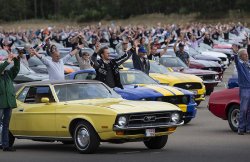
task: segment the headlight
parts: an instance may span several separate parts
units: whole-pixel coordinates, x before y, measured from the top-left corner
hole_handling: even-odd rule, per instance
[[[171,121],[175,123],[176,123],[180,120],[180,116],[179,113],[173,113],[171,116]]]
[[[219,75],[215,75],[215,80],[219,80]]]
[[[187,96],[183,96],[182,98],[182,102],[186,104],[188,103],[188,97]]]
[[[127,118],[124,116],[120,116],[118,119],[118,125],[122,127],[124,127],[127,123]]]

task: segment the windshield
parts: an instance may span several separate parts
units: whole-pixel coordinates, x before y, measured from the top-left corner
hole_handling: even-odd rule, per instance
[[[28,61],[30,67],[39,66],[40,65],[44,65],[40,59],[36,57],[31,57]]]
[[[65,62],[65,65],[69,65],[67,64],[74,65],[78,65],[78,62],[75,56],[71,57],[67,62],[66,64]],[[60,51],[60,57],[62,58],[66,56],[66,55],[70,53],[70,51]]]
[[[120,74],[121,83],[124,85],[137,84],[159,84],[156,81],[144,73],[140,71],[121,71]]]
[[[58,98],[60,102],[67,101],[79,100],[92,99],[113,98],[122,98],[116,92],[109,88],[104,85],[105,84],[99,83],[75,83],[77,84],[55,85],[54,87]]]
[[[170,72],[166,67],[156,62],[152,61],[150,63],[150,73],[157,73],[166,74]]]
[[[29,75],[27,74],[35,73],[33,70],[21,63],[20,64],[20,70],[18,74]],[[12,63],[10,64],[6,67],[6,70],[11,70],[9,69],[15,65]]]
[[[177,57],[161,57],[160,60],[160,64],[161,64],[167,67],[182,67],[187,68],[187,65]]]
[[[124,66],[122,67],[133,69],[134,67],[132,62],[126,62],[122,64]]]
[[[189,47],[189,54],[192,56],[200,54],[200,52],[199,52],[193,48],[191,47]]]

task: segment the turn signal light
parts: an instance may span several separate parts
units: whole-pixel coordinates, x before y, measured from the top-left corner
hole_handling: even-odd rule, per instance
[[[124,131],[116,131],[116,135],[124,135]]]
[[[168,131],[175,131],[176,129],[176,127],[172,127],[168,128]]]

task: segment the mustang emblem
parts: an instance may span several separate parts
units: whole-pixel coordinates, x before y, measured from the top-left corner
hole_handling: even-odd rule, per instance
[[[185,88],[189,88],[193,85],[189,84],[184,85],[187,87]]]
[[[156,121],[154,120],[156,120],[156,116],[145,116],[144,118],[144,122]]]

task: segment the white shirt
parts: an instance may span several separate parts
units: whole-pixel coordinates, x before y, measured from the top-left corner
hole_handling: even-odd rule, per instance
[[[49,59],[44,56],[43,56],[39,59],[46,65],[49,76],[49,80],[53,81],[54,80],[65,80],[64,73],[64,65],[71,57],[71,55],[69,54],[59,60],[59,62],[55,62]]]

